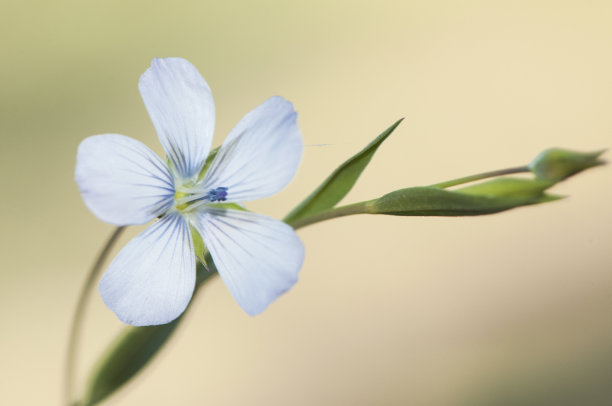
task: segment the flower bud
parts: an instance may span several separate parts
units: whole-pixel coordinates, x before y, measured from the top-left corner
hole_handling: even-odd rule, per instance
[[[543,192],[550,186],[549,182],[515,180],[509,179],[502,182],[491,182],[486,186],[482,186],[451,191],[434,187],[414,187],[397,190],[367,203],[368,212],[372,214],[379,214],[405,216],[471,216],[495,213],[522,206],[548,202],[560,198]]]
[[[587,153],[583,153],[556,148],[551,148],[540,153],[528,166],[534,175],[539,179],[555,181],[560,181],[569,177],[586,169],[604,164],[606,162],[598,158],[605,150]]]

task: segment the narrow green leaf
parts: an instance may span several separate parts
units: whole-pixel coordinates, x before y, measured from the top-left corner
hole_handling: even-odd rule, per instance
[[[546,202],[558,199],[560,197],[544,194],[533,196],[528,195],[520,196],[493,196],[469,194],[432,187],[414,187],[394,191],[368,203],[370,213],[377,214],[408,216],[472,216],[496,213],[517,207]]]
[[[140,327],[126,327],[116,340],[112,343],[96,364],[95,368],[89,378],[89,382],[83,401],[76,404],[80,406],[91,406],[97,404],[115,392],[140,372],[156,356],[176,330],[184,315],[170,323],[163,325]],[[202,264],[198,263],[196,289],[211,277],[217,274],[212,259],[207,254],[205,262],[209,267],[207,271]]]
[[[158,352],[175,330],[182,318],[178,318],[169,324],[143,327],[126,327],[122,333],[111,347],[94,374],[93,379],[89,385],[83,405],[89,406],[97,404],[109,396],[126,383],[151,361],[154,355]]]
[[[298,220],[332,208],[348,193],[356,182],[362,172],[368,164],[378,148],[396,128],[400,124],[403,119],[400,119],[388,128],[362,150],[339,166],[324,182],[293,210],[285,217],[284,221],[288,223],[293,223]]]

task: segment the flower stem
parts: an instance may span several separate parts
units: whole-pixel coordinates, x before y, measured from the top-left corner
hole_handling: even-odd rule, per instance
[[[326,211],[318,213],[312,216],[288,223],[296,230],[303,227],[319,222],[334,218],[357,214],[361,214],[368,213],[368,204],[372,201],[365,201],[361,202],[339,207]]]
[[[430,187],[442,188],[442,189],[462,184],[484,179],[494,177],[510,174],[530,172],[530,169],[526,166],[522,166],[518,167],[510,168],[499,170],[491,171],[464,177],[431,185]]]
[[[296,221],[287,223],[296,230],[309,225],[334,218],[357,214],[364,214],[371,213],[368,206],[377,199],[369,201],[365,201],[335,208],[322,212],[316,214],[312,216],[300,219]],[[486,172],[455,179],[431,185],[428,187],[442,188],[446,188],[488,178],[517,173],[531,172],[527,166],[516,167]]]
[[[90,270],[89,274],[82,288],[73,317],[70,330],[66,360],[65,371],[65,384],[64,391],[65,404],[68,406],[73,404],[74,395],[73,390],[78,347],[81,327],[83,320],[89,295],[112,248],[118,239],[125,227],[117,227],[109,238]]]

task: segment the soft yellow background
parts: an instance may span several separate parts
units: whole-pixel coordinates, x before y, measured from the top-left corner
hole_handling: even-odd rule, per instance
[[[558,146],[589,151],[612,145],[612,4],[608,1],[183,1],[3,1],[0,7],[0,159],[2,198],[0,297],[0,405],[59,405],[68,324],[86,271],[112,227],[96,219],[82,203],[73,176],[77,144],[88,135],[119,131],[162,151],[137,89],[137,81],[154,57],[183,56],[196,65],[212,87],[217,109],[216,146],[244,114],[271,95],[281,95],[295,103],[306,146],[300,172],[283,193],[248,207],[281,218],[341,162],[401,116],[407,119],[381,148],[345,202],[372,198],[391,190],[526,163],[543,148]],[[308,252],[299,283],[261,315],[252,319],[241,311],[219,279],[212,282],[198,298],[184,325],[160,358],[127,389],[107,402],[114,405],[606,405],[612,403],[612,171],[604,166],[557,186],[554,191],[571,197],[562,201],[481,218],[440,218],[347,217],[299,231]],[[79,367],[83,374],[121,325],[96,295],[92,298]],[[133,228],[120,244],[139,231]]]

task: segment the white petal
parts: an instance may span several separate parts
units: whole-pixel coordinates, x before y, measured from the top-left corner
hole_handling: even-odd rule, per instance
[[[99,283],[99,291],[104,302],[117,316],[124,323],[139,326],[165,324],[175,319],[182,314],[191,299],[195,284],[195,259],[191,235],[188,225],[184,218],[177,213],[172,213],[164,217],[146,229],[132,240],[123,248],[112,262]]]
[[[203,192],[220,187],[228,188],[227,200],[235,202],[249,201],[268,196],[278,192],[287,185],[294,176],[301,159],[303,145],[301,136],[297,123],[297,115],[291,103],[280,97],[272,97],[246,115],[229,134],[208,171],[203,182]]]
[[[192,223],[199,232],[212,257],[221,277],[235,299],[245,312],[252,316],[262,312],[273,301],[297,282],[297,277],[304,258],[304,247],[293,229],[285,223],[272,218],[254,213],[210,208],[193,214]]]
[[[215,108],[210,88],[204,79],[193,65],[184,59],[180,58],[153,59],[150,68],[140,77],[139,88],[146,107],[157,131],[160,140],[177,174],[184,178],[188,178],[198,173],[209,152],[214,130],[215,118]]]
[[[100,219],[111,224],[120,225],[143,224],[167,211],[172,204],[175,193],[172,178],[165,163],[153,152],[139,141],[119,134],[105,134],[89,137],[82,141],[78,148],[75,178],[87,207]]]

